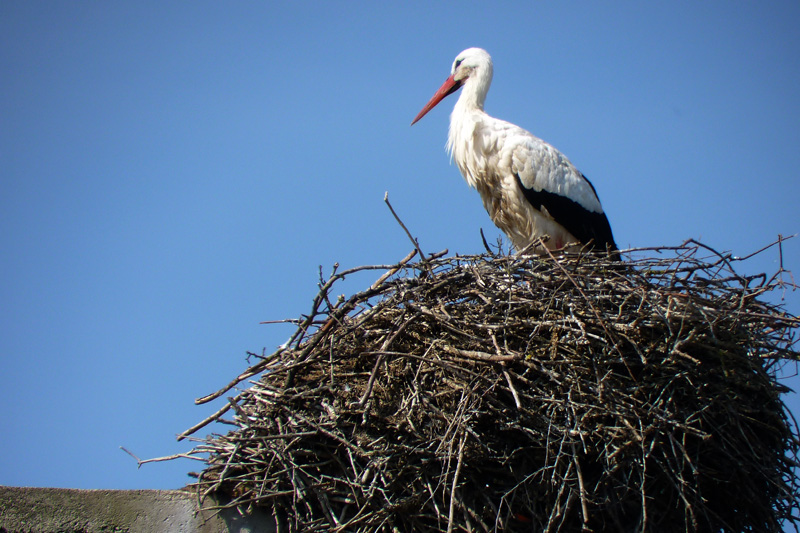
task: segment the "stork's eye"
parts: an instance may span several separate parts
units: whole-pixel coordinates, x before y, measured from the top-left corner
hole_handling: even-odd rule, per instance
[[[458,69],[461,64],[463,61],[463,59],[457,59],[455,63],[454,69]]]

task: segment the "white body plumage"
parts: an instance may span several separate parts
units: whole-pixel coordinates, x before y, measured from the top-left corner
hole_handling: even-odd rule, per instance
[[[445,97],[462,87],[462,92],[451,114],[447,148],[468,184],[477,189],[493,222],[509,236],[516,249],[521,250],[531,245],[537,247],[541,239],[545,238],[547,249],[557,249],[572,245],[587,245],[601,250],[616,251],[616,246],[608,222],[593,186],[562,153],[547,143],[515,125],[492,117],[484,112],[483,106],[493,75],[492,59],[483,49],[469,48],[457,56],[449,78],[415,119],[415,123]]]

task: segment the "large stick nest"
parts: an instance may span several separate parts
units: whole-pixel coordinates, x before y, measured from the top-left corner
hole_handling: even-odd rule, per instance
[[[501,255],[446,257],[441,253],[413,263],[411,255],[398,264],[333,271],[288,343],[201,403],[223,395],[240,382],[261,374],[219,411],[182,435],[188,436],[215,419],[236,426],[230,433],[204,438],[192,453],[205,454],[206,467],[195,483],[201,493],[224,497],[229,506],[265,506],[273,509],[283,531],[776,531],[798,519],[797,429],[779,395],[784,392],[775,375],[782,362],[798,360],[794,336],[800,321],[761,296],[783,286],[783,268],[774,277],[738,275],[732,257],[691,241],[680,247],[634,251],[625,265],[591,255],[536,258]],[[368,269],[387,270],[370,288],[349,298],[330,299],[335,281]]]

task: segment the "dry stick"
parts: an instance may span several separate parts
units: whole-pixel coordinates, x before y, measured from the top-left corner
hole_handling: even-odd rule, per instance
[[[405,266],[418,252],[416,249],[411,252],[396,265],[391,268],[372,284],[371,289],[376,289],[382,285],[389,277],[395,274]]]
[[[729,253],[725,255],[713,248],[694,239],[690,239],[686,242],[690,242],[696,245],[697,247],[705,249],[716,255],[720,259],[710,266],[715,267],[718,265],[724,265],[726,270],[734,274],[738,280],[743,281],[744,278],[736,273],[731,263],[740,259],[734,257]],[[708,267],[702,267],[698,265],[698,270],[708,270]]]
[[[148,459],[141,459],[134,454],[126,448],[121,445],[119,448],[135,459],[140,467],[144,464],[154,462],[158,462],[172,460],[180,458],[184,458],[196,460],[200,461],[205,462],[205,459],[201,457],[196,457],[193,452],[181,453],[168,456],[161,457]]]
[[[400,225],[403,229],[413,244],[415,248],[420,255],[420,258],[425,262],[425,256],[421,250],[417,241],[411,234],[407,228],[401,220],[393,208],[390,202],[389,203],[388,191],[385,192],[384,200],[396,220]]]
[[[376,378],[380,368],[385,358],[385,354],[380,354],[377,359],[371,374],[365,390],[362,396],[359,400],[358,404],[363,407],[371,396]]]
[[[225,477],[231,466],[233,461],[235,460],[241,444],[241,442],[237,442],[234,447],[233,452],[229,456],[223,469],[217,481],[214,486],[220,486],[225,479]]]
[[[508,372],[504,367],[502,371],[505,377],[515,402],[517,408],[521,410],[522,406],[519,396],[513,384],[511,377]]]
[[[468,435],[467,432],[462,432],[459,447],[459,453],[456,470],[452,482],[448,518],[448,522],[447,533],[451,533],[453,529],[453,522],[455,507],[455,502],[456,498],[455,495],[463,461],[463,452],[465,443]]]
[[[582,472],[578,458],[576,448],[574,443],[572,443],[572,457],[575,465],[579,487],[579,491],[584,528],[588,528],[589,517],[588,506],[586,498],[586,492]]]
[[[796,234],[786,237],[782,237],[779,233],[779,240],[777,241],[779,257],[779,269],[764,285],[771,286],[777,278],[781,277],[778,282],[778,286],[784,289],[784,296],[787,285],[792,289],[797,289],[798,287],[791,272],[784,268],[783,259],[783,253],[782,242],[798,235]],[[783,281],[781,274],[788,273],[791,280],[791,282],[787,284]],[[754,252],[751,256],[756,254]]]
[[[199,405],[202,404],[207,403],[221,396],[243,381],[262,372],[274,359],[270,357],[249,368],[235,379],[231,381],[224,387],[216,392],[195,400],[195,404]],[[283,349],[276,351],[273,355],[277,355]]]
[[[567,479],[573,466],[573,462],[567,463],[567,469],[560,483],[558,492],[549,515],[547,524],[546,525],[545,533],[552,531],[554,531],[553,526],[555,526],[555,520],[560,518],[562,523],[569,508],[572,497],[572,490],[567,496],[567,500],[562,508],[561,500],[567,488]],[[556,472],[554,467],[551,482],[555,483],[556,482],[555,478]],[[559,526],[554,530],[560,530]],[[560,450],[558,455],[561,455]]]
[[[742,257],[737,258],[738,261],[744,261],[751,258],[772,247],[776,245],[780,247],[782,246],[782,242],[797,237],[798,234],[793,234],[788,236],[784,236],[778,233],[778,239],[771,243],[752,253]],[[782,268],[782,262],[781,265]]]
[[[514,361],[522,358],[522,354],[512,355],[496,355],[484,352],[472,350],[467,350],[456,348],[447,344],[441,344],[443,351],[455,355],[474,360],[495,362]]]
[[[215,413],[178,435],[177,440],[180,441],[212,422],[216,420],[231,408],[231,402],[227,403]],[[239,401],[243,397],[243,393],[241,393],[235,397],[234,401]]]

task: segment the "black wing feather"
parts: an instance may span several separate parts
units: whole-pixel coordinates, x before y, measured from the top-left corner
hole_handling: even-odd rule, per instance
[[[616,251],[617,249],[609,222],[605,214],[589,211],[578,203],[564,196],[544,190],[538,191],[524,186],[518,174],[515,174],[518,184],[528,201],[538,210],[546,209],[556,222],[564,227],[567,231],[584,244],[590,243],[591,247],[598,250]],[[590,181],[581,174],[590,186],[596,197],[596,191]]]

